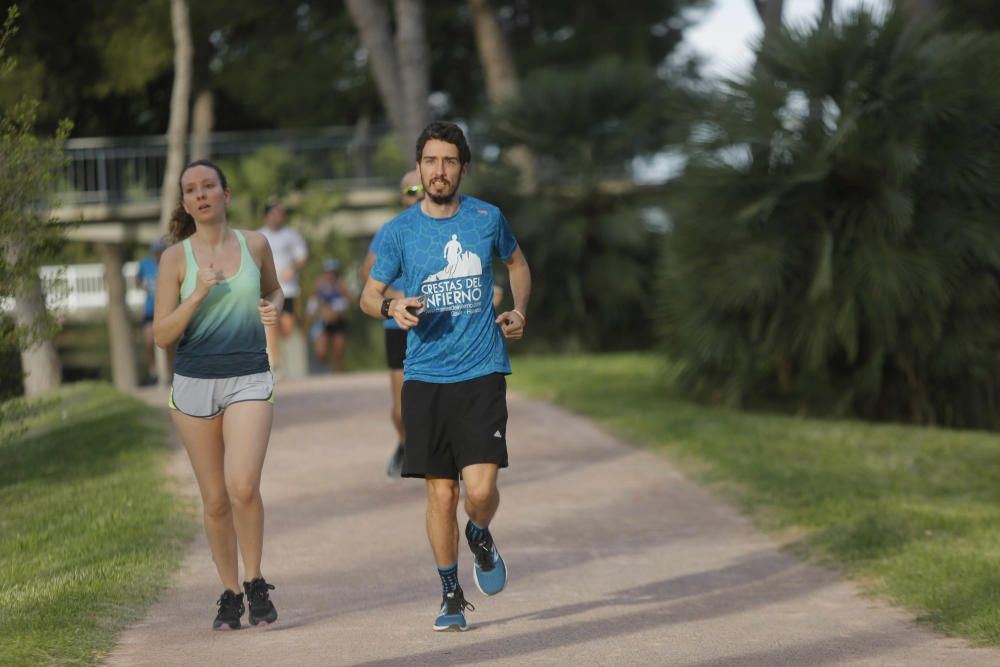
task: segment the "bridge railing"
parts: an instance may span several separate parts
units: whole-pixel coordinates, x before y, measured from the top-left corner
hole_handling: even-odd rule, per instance
[[[164,135],[139,137],[108,137],[76,138],[68,140],[65,148],[68,161],[55,195],[62,204],[114,204],[157,199],[160,194],[166,161],[167,145]],[[387,133],[381,128],[359,133],[354,126],[332,126],[312,129],[239,132],[219,132],[211,134],[210,149],[213,160],[224,161],[249,155],[265,147],[280,147],[294,154],[315,178],[333,181],[348,181],[354,184],[364,183],[383,184],[384,179],[377,176],[374,171],[375,153]]]
[[[106,310],[108,303],[108,293],[105,282],[105,268],[102,263],[87,264],[42,266],[39,273],[46,287],[46,307],[58,317],[76,318],[96,315]],[[146,298],[146,291],[137,285],[138,262],[131,261],[123,264],[123,275],[126,287],[126,304],[130,311],[137,315],[142,313]],[[0,309],[9,312],[13,310],[13,299],[0,299]]]

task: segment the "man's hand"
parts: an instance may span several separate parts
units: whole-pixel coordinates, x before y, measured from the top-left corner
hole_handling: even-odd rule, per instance
[[[419,316],[424,310],[424,298],[420,296],[407,297],[392,299],[389,308],[389,314],[403,330],[407,330],[416,326],[419,324]]]
[[[518,311],[512,310],[499,314],[495,321],[501,328],[503,334],[506,339],[514,340],[521,339],[523,336],[525,321],[522,315]]]

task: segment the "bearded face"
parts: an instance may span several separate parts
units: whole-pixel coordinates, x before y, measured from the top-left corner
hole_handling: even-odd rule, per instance
[[[418,168],[425,196],[438,205],[448,204],[455,198],[466,170],[466,165],[461,164],[459,157],[459,151],[456,145],[441,140],[429,139],[424,146]]]

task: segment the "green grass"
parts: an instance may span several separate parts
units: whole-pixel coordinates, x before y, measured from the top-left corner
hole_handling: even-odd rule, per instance
[[[708,407],[685,400],[673,387],[674,368],[657,356],[629,355],[515,358],[511,389],[548,399],[596,419],[625,438],[671,457],[690,475],[714,486],[753,515],[761,526],[788,541],[792,550],[812,560],[841,568],[869,590],[910,609],[942,631],[989,645],[1000,645],[1000,436],[995,434],[743,413]]]
[[[0,426],[0,618],[0,665],[93,665],[112,647],[116,633],[139,616],[169,582],[166,575],[174,570],[195,528],[193,505],[177,499],[163,475],[167,427],[162,416],[150,407],[101,383],[82,383],[66,387],[50,397],[26,403],[20,400],[3,404]]]

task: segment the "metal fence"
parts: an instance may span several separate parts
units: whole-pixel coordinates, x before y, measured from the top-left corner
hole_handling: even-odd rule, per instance
[[[46,288],[46,305],[48,310],[60,317],[75,318],[91,316],[106,311],[108,303],[108,294],[105,282],[105,268],[102,263],[87,264],[42,266],[39,273]],[[138,314],[142,312],[146,299],[146,292],[137,284],[138,262],[131,261],[123,264],[123,275],[126,287],[126,304],[132,312]],[[0,309],[9,312],[13,310],[14,303],[11,298],[0,299]]]
[[[111,137],[77,138],[68,140],[65,148],[68,161],[55,195],[63,205],[85,204],[116,204],[157,199],[160,193],[166,163],[167,145],[164,135],[141,137]],[[375,173],[375,153],[387,133],[381,128],[360,132],[353,126],[334,126],[314,129],[246,132],[220,132],[211,134],[210,149],[213,161],[229,161],[250,155],[266,147],[277,147],[291,152],[296,158],[296,168],[314,179],[351,182],[356,185],[382,185],[385,180]]]

